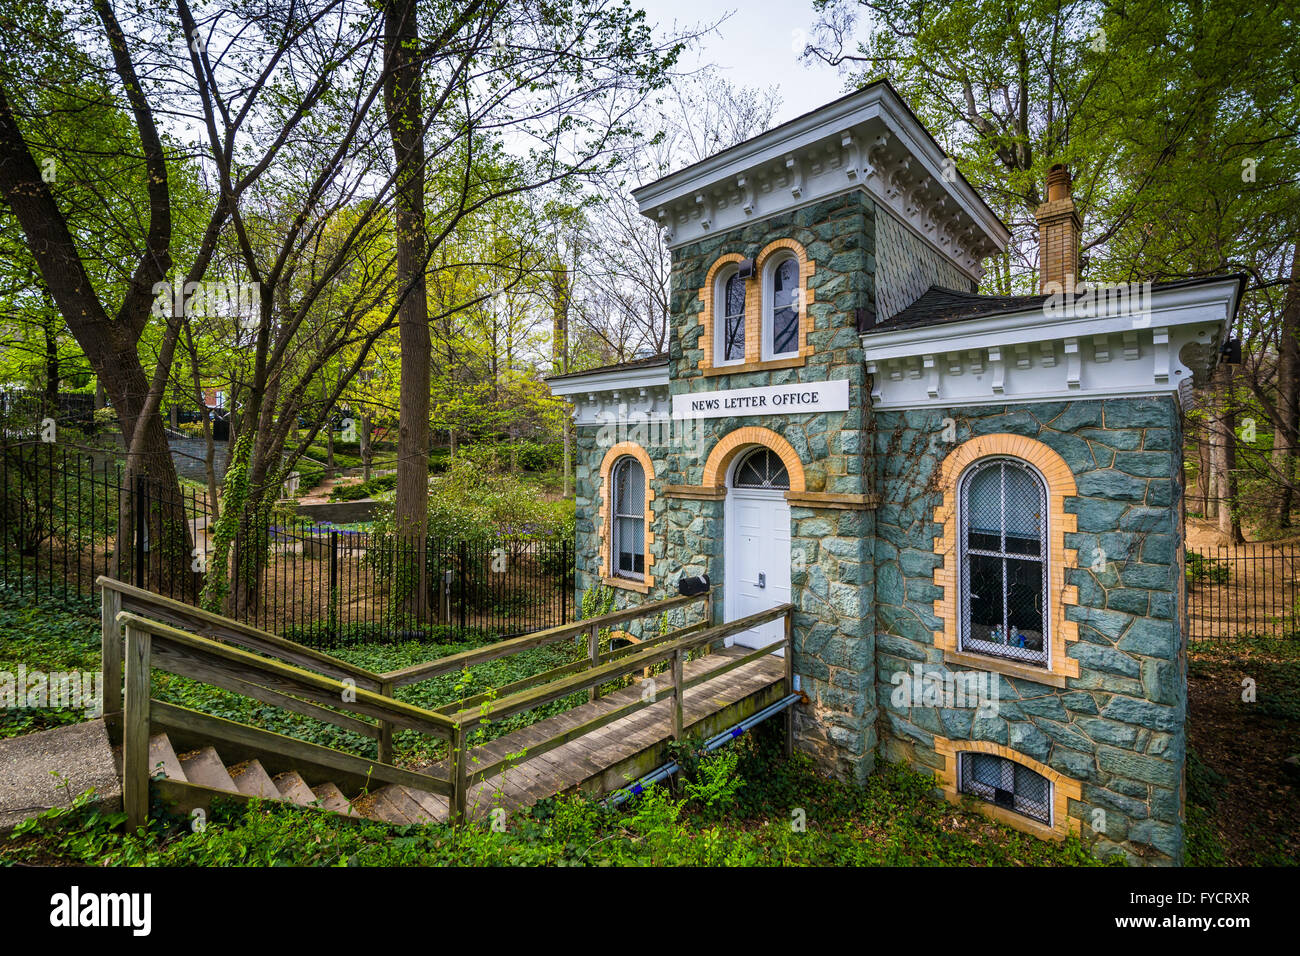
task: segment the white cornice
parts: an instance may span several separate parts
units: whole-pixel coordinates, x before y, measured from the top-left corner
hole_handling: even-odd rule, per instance
[[[864,190],[976,282],[983,274],[982,257],[1003,248],[1009,239],[1008,229],[958,173],[936,143],[887,84],[877,83],[633,192],[643,215],[663,225],[670,249],[856,189]]]
[[[877,408],[911,408],[1178,393],[1184,382],[1202,379],[1215,364],[1227,322],[1234,313],[1239,286],[1237,279],[1150,291],[1146,309],[1096,317],[1075,306],[1055,311],[1044,308],[861,336],[868,372],[873,375],[872,400]]]
[[[658,364],[628,368],[603,369],[586,374],[568,376],[547,382],[552,394],[562,397],[574,408],[575,425],[601,425],[611,421],[625,421],[629,418],[645,420],[667,419],[670,410],[668,364],[666,360]]]

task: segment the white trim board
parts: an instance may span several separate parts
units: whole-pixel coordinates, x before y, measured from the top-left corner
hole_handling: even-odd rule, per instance
[[[873,380],[872,399],[876,408],[915,408],[1179,394],[1183,383],[1205,375],[1217,362],[1217,353],[1235,305],[1238,283],[1233,279],[1151,292],[1149,311],[1094,318],[1073,307],[1048,316],[1042,308],[930,326],[863,335],[864,357]]]

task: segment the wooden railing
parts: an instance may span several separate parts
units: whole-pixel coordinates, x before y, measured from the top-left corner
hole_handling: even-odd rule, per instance
[[[664,699],[673,700],[670,721],[672,738],[679,741],[683,737],[685,691],[783,649],[786,693],[793,687],[792,618],[793,605],[786,604],[710,628],[698,624],[602,656],[596,665],[571,674],[565,674],[471,708],[469,700],[462,708],[449,713],[465,736],[484,722],[497,721],[588,689],[594,697],[601,685],[667,661],[672,682],[663,686],[651,682],[637,700],[618,706],[528,747],[527,757],[543,754]],[[742,655],[733,656],[704,673],[684,680],[684,665],[690,653],[707,652],[734,635],[776,620],[784,620],[784,634],[776,641]],[[518,757],[507,757],[469,770],[469,765],[478,762],[474,750],[458,763],[455,784],[459,792],[508,768]]]
[[[123,801],[132,829],[144,821],[148,806],[148,741],[152,728],[171,729],[280,752],[307,762],[386,783],[397,783],[449,797],[451,823],[464,821],[469,787],[506,769],[512,761],[504,758],[477,767],[480,752],[468,744],[479,726],[585,691],[596,700],[603,684],[667,663],[672,683],[652,684],[641,697],[528,747],[528,756],[544,753],[663,699],[672,699],[671,733],[678,740],[682,734],[685,691],[784,647],[786,691],[792,687],[791,605],[787,604],[725,624],[711,626],[709,595],[675,597],[552,628],[379,675],[269,633],[108,578],[101,578],[103,605],[104,712],[111,729],[119,730],[123,747]],[[378,762],[152,699],[152,669],[181,675],[377,739]],[[432,710],[393,699],[393,689],[583,635],[587,638],[587,657]],[[600,633],[608,628],[702,602],[703,619],[625,648],[600,652]],[[685,680],[683,666],[691,654],[705,653],[732,635],[783,618],[784,636],[773,644],[730,658],[707,672]],[[448,742],[445,774],[418,773],[393,766],[392,735],[396,726]]]
[[[462,730],[447,717],[358,686],[192,634],[129,611],[121,611],[114,621],[125,633],[125,683],[122,718],[123,805],[132,830],[144,822],[148,812],[149,736],[154,728],[170,728],[214,735],[218,740],[225,736],[225,725],[242,726],[152,699],[152,671],[156,668],[352,729],[365,723],[350,714],[373,718],[447,741],[452,755],[464,749]],[[256,739],[272,750],[298,749],[303,757],[320,763],[321,750],[333,755],[326,760],[334,768],[388,783],[396,783],[449,797],[453,819],[464,813],[450,779],[416,773],[328,748],[317,747],[245,726],[244,740]]]

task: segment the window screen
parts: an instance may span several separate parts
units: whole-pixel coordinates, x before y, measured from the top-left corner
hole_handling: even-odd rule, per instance
[[[788,490],[790,486],[788,472],[780,457],[766,447],[762,447],[750,453],[737,464],[733,480],[733,488],[777,489]]]
[[[736,273],[725,281],[723,300],[723,320],[722,361],[743,361],[745,353],[745,281]]]
[[[962,477],[959,510],[961,518],[961,649],[1042,665],[1047,664],[1046,617],[1047,574],[1046,553],[1046,492],[1043,480],[1028,464],[1012,459],[994,459],[977,463]]]
[[[797,259],[787,258],[778,264],[773,274],[772,307],[772,352],[776,355],[798,352],[799,324],[797,297],[799,274]]]
[[[612,549],[614,575],[638,579],[644,576],[645,554],[645,479],[643,467],[634,457],[623,457],[615,464],[613,475]]]

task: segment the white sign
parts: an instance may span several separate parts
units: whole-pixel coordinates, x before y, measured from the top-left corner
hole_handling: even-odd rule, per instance
[[[677,419],[708,418],[780,414],[809,414],[848,410],[848,382],[843,379],[807,384],[792,384],[674,395],[672,399],[672,418]]]

